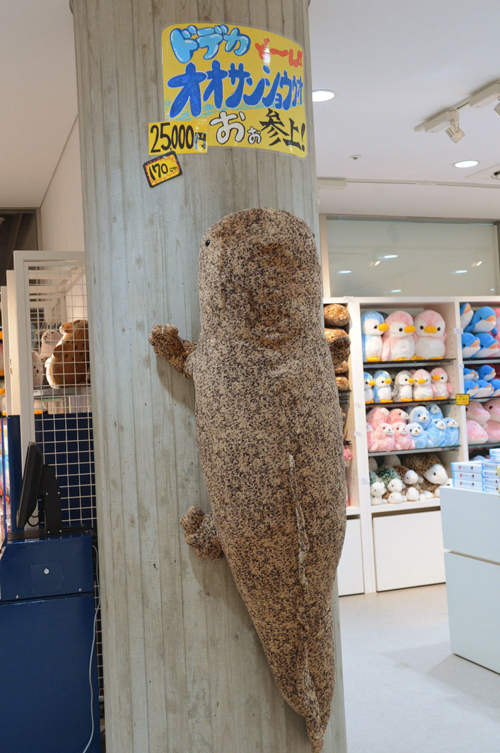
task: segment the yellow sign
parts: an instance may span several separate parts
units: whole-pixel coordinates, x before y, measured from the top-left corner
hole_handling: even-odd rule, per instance
[[[148,161],[143,165],[148,182],[152,188],[162,183],[183,174],[177,158],[173,151],[158,158]]]
[[[457,393],[456,396],[456,405],[462,405],[466,406],[469,405],[470,401],[470,397],[468,394],[462,393]]]
[[[307,152],[307,134],[304,83],[304,61],[303,50],[297,43],[282,36],[267,31],[244,26],[195,22],[164,28],[162,35],[165,119],[172,126],[173,121],[192,127],[194,136],[197,132],[206,133],[208,147],[245,147],[285,152],[298,157],[305,157]]]
[[[207,148],[206,137],[206,133],[194,130],[193,126],[189,124],[165,121],[165,122],[149,123],[148,134],[149,154],[156,155],[174,150],[177,154],[202,153],[206,153]]]

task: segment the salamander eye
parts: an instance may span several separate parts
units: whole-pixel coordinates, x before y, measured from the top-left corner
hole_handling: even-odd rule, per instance
[[[210,245],[210,241],[208,238],[205,242],[205,245],[208,246]]]

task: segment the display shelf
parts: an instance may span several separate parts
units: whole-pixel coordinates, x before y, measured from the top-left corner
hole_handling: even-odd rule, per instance
[[[488,402],[492,400],[492,399],[496,399],[494,396],[490,395],[491,396],[479,398],[471,397],[470,400],[471,404],[473,402]]]
[[[446,357],[441,359],[425,360],[397,361],[375,361],[363,362],[363,366],[365,370],[376,367],[376,368],[395,369],[419,368],[425,366],[430,366],[437,367],[441,364],[446,363],[451,363],[457,359],[450,357]]]
[[[33,399],[54,400],[59,400],[66,396],[77,396],[87,394],[90,390],[90,384],[85,385],[67,386],[59,388],[53,388],[48,386],[33,390]]]
[[[500,357],[495,358],[477,359],[474,358],[470,359],[464,359],[463,362],[464,366],[487,364],[500,364]]]
[[[445,400],[434,398],[429,400],[405,401],[396,402],[398,401],[383,403],[377,402],[369,403],[365,403],[365,408],[370,409],[376,407],[381,407],[402,408],[409,407],[409,408],[432,403],[436,403],[439,405],[456,405],[456,401],[455,398],[446,399]]]
[[[477,449],[481,449],[479,450],[485,449],[496,448],[500,447],[500,441],[498,442],[476,443],[472,444],[472,443],[468,444],[469,449],[469,453],[472,450]]]
[[[418,448],[406,450],[397,450],[395,449],[390,451],[372,452],[368,453],[369,457],[379,457],[391,455],[403,455],[421,453],[434,453],[438,452],[458,450],[460,447],[460,445],[453,445],[455,446],[438,447]]]
[[[359,516],[360,512],[360,508],[357,506],[347,506],[346,509],[346,515],[349,519],[349,517],[354,517]]]
[[[438,499],[433,499],[425,501],[405,502],[398,504],[393,504],[371,505],[370,507],[372,514],[390,512],[397,512],[410,510],[431,509],[436,509],[440,508],[440,503]]]

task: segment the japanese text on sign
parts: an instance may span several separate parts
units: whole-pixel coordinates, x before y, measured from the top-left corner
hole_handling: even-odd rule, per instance
[[[207,148],[206,139],[206,133],[195,131],[192,126],[176,122],[172,123],[168,122],[149,123],[148,134],[149,154],[156,155],[173,150],[178,154],[201,153],[205,153]]]
[[[307,151],[307,136],[304,97],[303,50],[298,44],[279,35],[253,28],[199,23],[169,27],[163,30],[162,39],[165,108],[165,121],[180,121],[197,132],[207,133],[207,146],[250,147],[285,152],[303,158]]]

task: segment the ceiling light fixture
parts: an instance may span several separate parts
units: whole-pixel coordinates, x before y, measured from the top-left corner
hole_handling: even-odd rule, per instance
[[[340,270],[339,269],[338,274],[343,274],[343,275],[347,274],[351,274],[352,272],[352,270],[346,269],[342,270]]]
[[[387,260],[389,260],[399,258],[399,254],[393,253],[391,254],[386,254],[382,256],[382,259]]]
[[[436,133],[445,130],[450,139],[457,144],[465,135],[459,124],[459,114],[457,109],[447,109],[428,119],[415,127],[415,131],[423,131],[431,133]]]
[[[468,270],[464,269],[458,269],[460,270],[455,270],[454,274],[463,274],[467,273]]]
[[[496,80],[472,94],[468,103],[471,107],[475,107],[479,108],[490,104],[497,100],[500,100],[500,80]]]
[[[400,293],[403,291],[400,289],[395,289],[391,290],[391,293]]]
[[[479,260],[475,262],[470,266],[474,267],[478,267],[482,265],[483,261],[484,260]]]
[[[313,102],[324,102],[329,101],[335,98],[335,93],[331,90],[321,89],[317,89],[312,91],[312,98]]]
[[[453,163],[453,166],[460,169],[463,169],[475,167],[479,165],[479,161],[477,160],[462,160],[464,161],[460,161]]]

